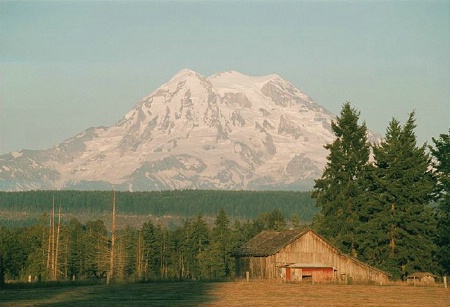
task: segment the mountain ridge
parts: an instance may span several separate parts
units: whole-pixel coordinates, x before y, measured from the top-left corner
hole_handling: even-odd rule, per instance
[[[182,69],[167,82],[142,99],[113,126],[89,128],[53,147],[43,150],[24,150],[0,156],[0,190],[67,189],[112,189],[136,191],[143,190],[199,189],[252,190],[306,190],[312,187],[313,180],[319,177],[325,164],[326,150],[322,147],[334,139],[330,124],[334,116],[289,82],[275,74],[257,77],[248,76],[235,71],[228,71],[205,77],[191,69]]]

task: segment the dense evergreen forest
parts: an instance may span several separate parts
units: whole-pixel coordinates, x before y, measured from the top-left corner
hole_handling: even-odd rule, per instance
[[[210,217],[215,217],[222,208],[231,219],[255,219],[259,214],[277,209],[285,216],[289,218],[293,215],[300,217],[302,221],[310,222],[318,210],[310,192],[280,191],[229,191],[207,190],[174,190],[176,191],[146,192],[116,192],[116,200],[118,213],[126,215],[153,216],[159,217],[164,216],[177,216],[182,219],[192,217],[200,214]],[[112,200],[112,191],[37,191],[15,192],[0,192],[0,212],[6,212],[11,213],[6,217],[0,217],[0,226],[24,226],[24,221],[18,220],[20,213],[32,213],[38,217],[45,213],[49,213],[53,204],[61,209],[61,213],[73,216],[88,214],[91,218],[99,218],[106,214],[110,215]],[[36,218],[28,224],[37,222]],[[17,212],[17,218],[13,214]]]
[[[185,220],[181,226],[171,229],[154,224],[150,221],[145,223],[138,229],[129,226],[118,230],[113,234],[107,231],[105,224],[102,220],[90,221],[83,224],[74,218],[63,224],[55,211],[49,220],[42,218],[40,222],[32,226],[7,228],[0,227],[0,277],[10,281],[44,281],[100,279],[137,281],[142,280],[216,280],[234,277],[234,259],[231,254],[233,250],[264,229],[280,230],[289,227],[301,227],[299,218],[295,214],[291,220],[286,220],[278,209],[260,215],[255,220],[237,221],[232,222],[222,208],[212,224],[208,224],[201,214]]]
[[[143,192],[81,191],[52,191],[0,192],[0,211],[11,213],[6,217],[1,217],[0,224],[0,272],[4,279],[21,281],[36,280],[102,279],[107,277],[108,272],[114,272],[114,279],[127,280],[198,279],[206,280],[230,278],[234,277],[234,260],[231,255],[231,251],[264,229],[280,230],[289,227],[302,227],[311,220],[317,210],[309,192],[277,191],[182,191]],[[148,219],[138,227],[130,225],[117,229],[114,249],[112,246],[111,220],[106,222],[96,217],[112,215],[113,194],[117,215],[141,216]],[[152,221],[151,216],[160,216],[173,215],[181,217],[181,222],[170,227]],[[37,218],[26,223],[19,221],[16,214],[32,211]],[[82,223],[76,216],[88,214],[91,219]],[[115,260],[111,271],[111,259]]]

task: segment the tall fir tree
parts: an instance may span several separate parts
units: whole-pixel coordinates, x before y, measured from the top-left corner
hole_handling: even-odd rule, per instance
[[[365,123],[359,124],[360,112],[355,109],[348,102],[343,105],[340,115],[331,126],[336,138],[333,143],[324,146],[329,152],[327,164],[321,178],[316,180],[312,196],[321,210],[314,222],[313,226],[318,232],[337,245],[341,250],[354,256],[357,256],[355,236],[355,230],[358,226],[360,206],[357,199],[362,192],[361,180],[368,165],[370,150],[370,145],[367,140],[367,129]]]
[[[185,236],[186,261],[187,277],[196,280],[194,279],[210,278],[202,271],[202,267],[209,262],[206,258],[207,254],[206,253],[210,243],[210,235],[209,228],[202,214],[198,214],[197,217],[191,219],[191,221],[186,221],[184,226],[186,238]]]
[[[434,147],[429,147],[434,158],[433,166],[435,170],[435,174],[437,178],[436,192],[436,196],[438,203],[438,225],[436,242],[438,246],[437,250],[436,257],[442,267],[444,274],[450,274],[450,128],[449,130],[449,134],[441,134],[438,139],[433,138]]]
[[[218,278],[229,277],[234,271],[234,260],[231,256],[232,248],[232,230],[230,226],[230,221],[223,208],[222,207],[215,221],[215,227],[213,228],[212,235],[213,245],[217,252],[218,257],[215,261],[216,267],[216,277]]]
[[[160,255],[160,250],[158,246],[158,238],[157,229],[150,220],[142,225],[141,231],[141,235],[142,239],[140,256],[142,260],[142,265],[140,265],[143,274],[145,279],[150,279],[159,278],[160,275],[158,262]]]
[[[254,219],[254,224],[255,232],[258,233],[262,231],[263,230],[271,230],[280,231],[285,230],[286,226],[287,228],[287,223],[285,218],[282,213],[279,209],[275,209],[271,211],[259,214],[257,219],[255,221]]]
[[[103,221],[99,220],[94,221],[88,221],[85,226],[85,230],[87,238],[85,245],[86,251],[87,261],[85,262],[86,268],[85,274],[90,277],[95,277],[97,278],[106,276],[109,268],[108,265],[109,254],[108,239],[108,233]]]
[[[84,227],[78,219],[72,218],[69,222],[67,227],[67,231],[69,235],[68,242],[67,269],[67,273],[70,279],[78,279],[85,275],[85,269],[84,264],[88,261],[85,259],[89,256],[87,252],[85,247],[87,246],[86,242],[88,241],[85,231]]]
[[[434,185],[433,177],[429,169],[430,158],[426,152],[426,145],[419,147],[416,144],[414,111],[409,117],[403,128],[395,118],[389,123],[385,140],[373,148],[375,163],[370,172],[367,171],[365,184],[367,191],[364,196],[365,205],[361,215],[361,223],[357,232],[361,239],[357,241],[361,259],[386,270],[392,273],[395,278],[401,278],[415,271],[433,271],[432,255],[435,248],[433,237],[435,230],[435,222],[433,212],[429,205]]]

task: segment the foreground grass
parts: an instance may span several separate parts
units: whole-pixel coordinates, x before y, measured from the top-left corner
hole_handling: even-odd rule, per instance
[[[389,306],[402,307],[417,306],[450,307],[450,297],[449,290],[441,287],[383,286],[351,285],[319,284],[296,284],[267,281],[252,281],[248,283],[239,281],[237,282],[209,283],[205,282],[171,282],[139,284],[76,286],[71,286],[44,288],[6,289],[0,290],[0,306],[7,306],[144,306],[293,306],[328,306],[332,307],[349,306]]]

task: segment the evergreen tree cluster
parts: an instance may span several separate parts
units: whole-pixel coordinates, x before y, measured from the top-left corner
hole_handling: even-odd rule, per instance
[[[428,271],[438,273],[450,273],[449,180],[450,150],[449,135],[441,135],[440,139],[434,141],[436,147],[431,150],[435,163],[427,152],[426,144],[418,147],[415,134],[415,113],[411,113],[403,126],[395,117],[389,123],[385,137],[379,144],[370,144],[365,123],[359,124],[360,112],[351,107],[350,103],[345,103],[340,114],[332,125],[332,129],[336,137],[333,143],[325,146],[329,151],[326,167],[321,178],[317,180],[312,194],[321,210],[315,219],[313,224],[317,231],[340,248],[344,252],[363,261],[392,273],[394,278],[402,278],[416,271]],[[431,205],[435,199],[439,202],[438,210]]]
[[[448,134],[441,134],[438,139],[433,138],[434,147],[429,147],[434,158],[433,165],[435,171],[434,173],[437,179],[437,183],[434,196],[438,203],[437,224],[438,225],[436,238],[437,248],[436,256],[441,266],[443,267],[447,274],[450,274],[450,128]]]
[[[290,216],[294,213],[298,214],[302,221],[311,221],[318,210],[309,192],[287,191],[232,191],[210,190],[176,190],[172,191],[130,192],[116,192],[117,202],[120,206],[120,212],[125,215],[154,216],[158,217],[165,216],[175,216],[183,218],[195,217],[199,213],[209,217],[215,217],[222,207],[232,219],[255,219],[260,214],[277,209],[285,216]],[[63,190],[57,191],[44,190],[40,191],[0,192],[0,212],[9,212],[9,216],[0,216],[0,225],[13,226],[25,226],[24,223],[19,223],[14,214],[20,217],[20,213],[24,212],[38,216],[47,212],[53,201],[59,206],[64,214],[69,214],[75,217],[88,214],[95,219],[102,219],[104,214],[109,214],[111,207],[111,191],[85,191]],[[37,220],[29,221],[28,225],[35,224]]]
[[[157,225],[150,221],[146,222],[139,229],[128,226],[116,231],[114,250],[114,276],[117,281],[186,280],[224,280],[234,277],[235,271],[234,259],[231,255],[232,251],[264,229],[281,230],[291,226],[278,209],[260,215],[255,219],[231,221],[222,208],[215,219],[214,224],[208,224],[201,214],[185,220],[182,226],[171,229]],[[23,227],[0,227],[0,250],[3,256],[0,262],[0,273],[5,280],[28,281],[29,277],[34,281],[106,279],[111,269],[111,236],[102,220],[90,221],[84,224],[74,218],[67,222],[58,221],[58,218],[45,215],[36,225]]]

